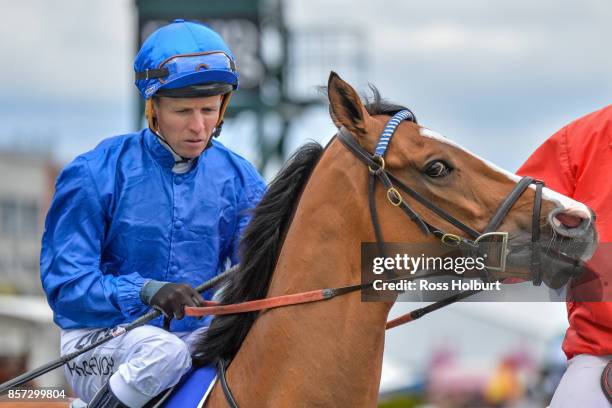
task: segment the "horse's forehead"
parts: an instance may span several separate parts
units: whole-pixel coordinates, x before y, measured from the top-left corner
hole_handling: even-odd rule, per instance
[[[420,135],[427,138],[433,139],[442,143],[452,146],[457,149],[471,156],[481,162],[484,166],[488,168],[494,173],[499,173],[507,177],[511,181],[517,183],[522,178],[515,174],[508,171],[481,157],[480,157],[457,143],[445,137],[439,133],[428,128],[421,126],[419,130]]]
[[[429,138],[440,142],[454,147],[469,154],[473,156],[474,155],[465,149],[465,148],[458,144],[445,137],[439,133],[426,127],[420,126],[419,130],[419,134],[423,137]]]
[[[423,137],[429,138],[453,147],[469,155],[483,163],[487,167],[494,172],[503,174],[513,181],[517,182],[521,179],[514,174],[504,169],[473,153],[464,147],[457,143],[445,137],[439,133],[435,131],[425,127],[421,126],[419,130],[420,135]]]
[[[424,137],[430,138],[454,147],[470,155],[480,161],[484,166],[488,168],[493,172],[498,173],[506,177],[513,183],[518,183],[522,177],[506,170],[483,158],[471,152],[465,148],[451,140],[432,130],[421,126],[419,130],[420,135]],[[556,201],[558,202],[567,209],[573,208],[577,208],[581,211],[588,212],[588,208],[583,204],[561,194],[548,188],[544,188],[543,193],[543,198]],[[529,188],[535,191],[535,187],[532,183]]]

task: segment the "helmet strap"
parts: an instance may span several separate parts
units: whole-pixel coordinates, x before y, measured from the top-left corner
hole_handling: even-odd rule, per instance
[[[195,159],[191,158],[187,158],[182,156],[175,151],[170,144],[166,141],[162,135],[156,132],[153,132],[160,142],[161,143],[173,152],[179,159],[175,158],[175,164],[186,163],[190,162],[191,161]]]
[[[145,101],[145,116],[147,120],[149,128],[155,133],[159,132],[157,120],[154,113],[153,100],[153,98],[150,98]]]
[[[217,137],[220,135],[224,121],[224,116],[230,100],[231,98],[231,92],[228,92],[222,96],[222,99],[219,114],[219,118],[216,125],[215,129],[212,135],[212,137]]]
[[[216,138],[220,135],[222,128],[224,122],[223,121],[219,123],[218,123],[212,133],[211,138],[212,141],[212,138]],[[210,142],[209,143],[210,145]]]

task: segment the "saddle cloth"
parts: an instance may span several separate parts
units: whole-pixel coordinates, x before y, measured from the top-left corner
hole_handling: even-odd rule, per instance
[[[183,376],[177,385],[175,386],[173,391],[164,404],[164,408],[174,408],[203,407],[205,399],[215,383],[216,377],[216,367],[213,365],[193,369]]]

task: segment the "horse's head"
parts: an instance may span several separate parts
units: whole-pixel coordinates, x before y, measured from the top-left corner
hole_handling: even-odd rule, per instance
[[[566,281],[557,274],[561,270],[568,273],[592,255],[597,241],[592,211],[585,205],[542,186],[538,181],[520,178],[470,153],[458,145],[425,127],[418,125],[413,117],[399,123],[381,158],[370,155],[380,146],[379,140],[392,115],[404,108],[382,103],[376,91],[374,102],[364,105],[353,88],[333,72],[329,77],[328,94],[332,119],[340,130],[340,138],[347,147],[370,168],[370,172],[386,185],[377,196],[381,225],[387,241],[406,241],[408,236],[413,241],[415,234],[423,235],[423,242],[443,239],[447,243],[477,243],[484,232],[503,232],[492,237],[507,239],[507,266],[504,272],[495,273],[493,277],[498,279],[510,276],[526,277],[529,270],[541,270],[545,274],[534,278],[555,287]],[[403,207],[408,217],[404,217],[389,203]]]

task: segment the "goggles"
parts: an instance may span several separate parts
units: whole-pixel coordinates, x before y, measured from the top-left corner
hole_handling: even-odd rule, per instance
[[[173,81],[186,75],[201,71],[224,71],[236,74],[236,66],[233,60],[225,53],[221,51],[208,52],[185,54],[176,55],[167,59],[160,64],[159,68],[147,69],[136,73],[136,80],[143,80],[156,79],[162,84]]]

